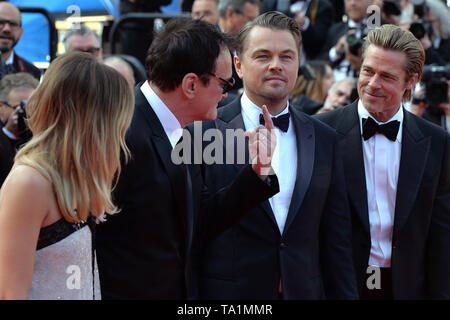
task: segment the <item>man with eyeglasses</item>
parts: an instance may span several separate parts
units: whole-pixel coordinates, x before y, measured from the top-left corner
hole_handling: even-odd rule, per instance
[[[87,52],[91,54],[99,61],[103,61],[103,51],[101,47],[101,43],[99,38],[97,34],[86,26],[82,24],[72,29],[65,35],[64,41],[64,45],[66,52],[75,51]]]
[[[6,177],[13,163],[16,148],[23,142],[20,138],[20,132],[18,124],[20,110],[23,106],[23,101],[26,101],[33,91],[38,85],[38,80],[34,78],[31,74],[25,73],[6,74],[0,81],[0,140],[0,187]]]
[[[6,74],[20,72],[26,72],[32,74],[35,78],[39,80],[41,75],[41,71],[31,63],[18,55],[14,50],[14,48],[22,36],[23,30],[21,22],[21,15],[19,9],[8,2],[0,2],[0,49],[1,55],[0,78]]]
[[[135,86],[135,109],[133,119],[127,134],[127,143],[132,157],[122,168],[113,197],[122,212],[107,217],[107,223],[98,225],[96,237],[99,272],[103,299],[183,299],[196,297],[196,258],[191,254],[192,248],[203,242],[208,242],[246,214],[248,210],[279,191],[276,176],[269,176],[265,171],[270,165],[270,161],[263,167],[256,146],[263,150],[273,146],[269,130],[262,131],[262,127],[248,132],[249,138],[249,151],[257,161],[247,165],[230,185],[211,195],[204,186],[199,167],[191,163],[175,163],[173,154],[188,138],[179,143],[184,126],[198,120],[212,120],[216,118],[218,103],[233,85],[230,49],[234,39],[220,31],[218,27],[201,20],[185,19],[172,19],[155,36],[146,58],[147,81]],[[271,121],[266,112],[267,122],[266,128],[271,129]],[[194,134],[190,141],[204,140]],[[192,145],[188,141],[186,150]],[[268,151],[269,161],[272,153]]]

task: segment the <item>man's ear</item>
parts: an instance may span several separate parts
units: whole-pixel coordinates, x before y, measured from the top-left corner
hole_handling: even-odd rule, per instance
[[[183,78],[181,85],[182,90],[185,96],[189,98],[189,99],[193,99],[195,97],[196,91],[198,84],[197,80],[199,80],[198,76],[194,73],[187,73]]]
[[[234,62],[236,73],[238,74],[239,78],[243,79],[242,65],[238,56],[239,55],[235,55],[234,58]]]
[[[235,12],[235,9],[228,7],[230,8],[227,8],[225,15],[225,16],[227,20],[230,19]]]
[[[23,34],[23,28],[21,25],[20,30],[18,33],[18,37],[17,41],[19,41],[21,38]]]
[[[411,90],[415,85],[418,81],[418,74],[416,73],[414,73],[407,82],[405,86],[406,88],[406,90]]]

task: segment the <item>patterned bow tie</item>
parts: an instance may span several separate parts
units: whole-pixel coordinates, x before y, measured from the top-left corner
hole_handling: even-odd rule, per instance
[[[364,140],[368,140],[371,137],[377,132],[382,134],[386,136],[390,141],[395,141],[399,130],[400,122],[398,121],[391,121],[385,124],[380,125],[376,123],[373,119],[369,117],[370,118],[363,118],[363,136]]]
[[[274,126],[278,127],[281,131],[286,132],[288,131],[289,125],[289,121],[290,113],[287,113],[277,117],[272,117],[272,120],[274,124]],[[263,115],[264,114],[260,114],[259,121],[260,119],[260,124],[265,125],[265,121]]]

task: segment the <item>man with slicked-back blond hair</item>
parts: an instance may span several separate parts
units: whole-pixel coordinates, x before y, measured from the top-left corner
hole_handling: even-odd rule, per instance
[[[410,100],[412,89],[421,76],[425,55],[422,45],[410,32],[393,25],[384,25],[368,33],[362,48],[362,61],[358,85],[359,100],[347,106],[316,116],[321,120],[334,127],[343,139],[344,166],[348,196],[352,213],[352,229],[353,255],[361,299],[450,299],[450,136],[444,130],[414,115],[406,110],[403,103]]]

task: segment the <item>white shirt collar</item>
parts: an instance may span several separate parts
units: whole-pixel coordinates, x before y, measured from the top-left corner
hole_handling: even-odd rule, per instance
[[[250,120],[252,127],[248,129],[246,125],[246,130],[251,130],[255,128],[260,124],[259,121],[260,114],[262,114],[262,109],[254,103],[249,99],[245,92],[242,95],[241,100],[241,104],[243,116],[247,117],[248,120]],[[277,115],[275,116],[277,117],[281,115],[285,114],[289,112],[289,101],[288,101],[284,110]]]
[[[171,111],[149,85],[148,81],[145,81],[140,88],[150,105],[152,109],[153,109],[162,125],[165,132],[170,141],[173,148],[182,136],[182,129],[180,123]]]
[[[363,22],[357,23],[349,18],[348,21],[348,27],[350,28],[354,28],[359,29],[361,26],[361,24],[365,24],[364,25],[367,23],[367,19],[366,18],[361,21]]]
[[[5,65],[12,65],[14,60],[14,52],[13,50],[11,54],[5,62]]]
[[[385,122],[380,122],[378,121],[372,116],[370,114],[364,106],[361,99],[359,99],[358,102],[358,112],[360,124],[360,130],[362,135],[362,119],[365,118],[371,117],[377,124],[382,124],[386,123],[390,121],[396,120],[400,122],[400,125],[396,140],[400,143],[401,143],[402,139],[402,124],[404,116],[403,108],[401,104],[396,114],[390,119]]]

